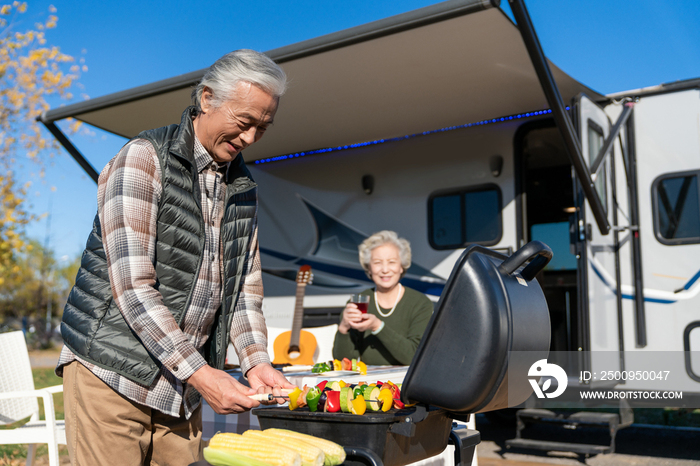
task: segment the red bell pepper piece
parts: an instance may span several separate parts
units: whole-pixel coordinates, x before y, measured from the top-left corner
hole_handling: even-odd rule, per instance
[[[404,404],[400,399],[400,391],[399,387],[391,383],[390,388],[392,392],[393,402],[393,408],[398,409],[402,409],[406,406]]]
[[[325,411],[330,412],[336,412],[340,411],[340,391],[327,391],[327,398],[325,406]]]
[[[327,380],[324,380],[322,381],[316,385],[317,388],[321,391],[323,391],[325,389],[327,382]]]

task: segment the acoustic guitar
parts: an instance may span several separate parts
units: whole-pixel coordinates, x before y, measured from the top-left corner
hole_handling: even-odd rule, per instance
[[[277,336],[273,344],[274,352],[274,364],[294,364],[309,365],[314,364],[313,358],[317,345],[316,338],[312,333],[302,330],[303,312],[303,301],[307,284],[312,284],[313,276],[310,265],[302,265],[298,271],[296,280],[297,286],[293,322],[291,331],[284,332]]]

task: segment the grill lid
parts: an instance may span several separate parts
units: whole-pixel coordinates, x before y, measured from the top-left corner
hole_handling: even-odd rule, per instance
[[[550,343],[550,324],[548,307],[541,288],[534,278],[552,258],[552,250],[543,243],[534,240],[509,257],[477,245],[468,247],[455,265],[406,375],[401,392],[402,401],[409,403],[419,402],[442,408],[453,413],[472,413],[489,411],[515,406],[525,401],[533,393],[527,378],[528,369],[536,361],[547,357]]]

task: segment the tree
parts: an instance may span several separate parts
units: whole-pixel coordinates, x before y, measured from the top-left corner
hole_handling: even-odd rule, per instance
[[[16,265],[16,252],[22,250],[25,244],[21,228],[32,219],[23,208],[25,190],[16,187],[11,172],[4,176],[0,174],[0,286],[4,283],[6,276],[11,273]]]
[[[49,108],[48,100],[71,100],[73,96],[70,91],[79,76],[80,68],[71,56],[61,53],[60,48],[46,44],[45,31],[56,26],[58,19],[55,15],[56,9],[50,6],[48,18],[28,29],[23,19],[28,4],[16,1],[9,5],[0,6],[0,174],[0,226],[0,284],[17,263],[17,253],[28,245],[23,233],[25,224],[37,218],[29,214],[26,205],[26,190],[29,185],[19,185],[12,169],[20,156],[38,163],[37,168],[43,176],[45,159],[52,156],[59,148],[53,138],[46,138],[36,119],[41,113]],[[72,129],[77,130],[77,122]]]
[[[53,328],[64,307],[69,293],[74,283],[77,272],[80,265],[80,254],[69,262],[57,263],[52,251],[44,249],[37,240],[29,240],[23,251],[16,254],[13,266],[4,277],[4,281],[0,286],[0,321],[17,324],[24,317],[28,318],[30,323],[34,323],[39,337],[37,343],[47,346],[50,335],[45,333],[47,310],[51,309],[52,321],[48,327]]]

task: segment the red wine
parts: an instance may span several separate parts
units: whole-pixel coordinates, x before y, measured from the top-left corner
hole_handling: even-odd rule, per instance
[[[368,303],[354,303],[357,307],[362,313],[367,313],[368,307]]]

